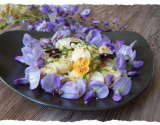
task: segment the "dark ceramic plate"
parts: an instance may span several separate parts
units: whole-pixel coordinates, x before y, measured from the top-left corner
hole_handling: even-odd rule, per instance
[[[107,36],[112,40],[124,40],[127,45],[128,45],[135,40],[139,41],[134,45],[133,49],[137,50],[137,55],[136,60],[140,60],[144,61],[144,65],[139,69],[136,69],[141,72],[138,76],[132,78],[132,85],[131,90],[128,95],[124,96],[122,100],[119,102],[114,102],[112,99],[113,92],[111,90],[108,97],[102,100],[98,99],[93,100],[87,104],[84,104],[83,97],[79,99],[75,100],[70,100],[64,99],[57,95],[53,96],[50,94],[43,91],[40,86],[36,89],[35,90],[31,90],[30,91],[28,83],[27,85],[15,85],[14,86],[13,81],[18,78],[24,77],[24,71],[26,67],[27,66],[13,59],[17,56],[21,54],[21,48],[24,46],[22,42],[22,39],[25,33],[29,34],[34,38],[38,39],[43,38],[48,38],[53,36],[53,33],[44,32],[28,31],[12,31],[1,34],[0,37],[0,76],[2,81],[10,88],[19,94],[26,98],[38,103],[56,108],[63,109],[71,110],[84,111],[89,111],[104,110],[119,107],[126,104],[137,97],[138,96],[146,89],[150,82],[153,76],[154,71],[154,67],[153,56],[150,48],[149,45],[145,39],[140,35],[134,32],[128,31],[109,32],[101,33]]]

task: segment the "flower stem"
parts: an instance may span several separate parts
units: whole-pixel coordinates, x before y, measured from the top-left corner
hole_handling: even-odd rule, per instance
[[[28,17],[25,17],[14,20],[8,23],[3,24],[5,25],[0,26],[0,30],[1,30],[6,26],[13,23],[26,19],[37,18],[50,18],[48,17],[36,16],[32,16]]]
[[[13,23],[26,19],[37,18],[45,18],[43,19],[48,18],[50,17],[36,16],[31,16],[29,17],[23,17],[12,21],[8,23],[3,24],[5,25],[0,26],[0,30],[1,30],[6,26]],[[64,20],[71,21],[76,21],[82,23],[89,24],[87,25],[92,25],[98,27],[104,28],[114,31],[118,31],[120,30],[110,28],[108,27],[100,26],[89,22],[76,20],[74,19],[70,19],[64,18]]]

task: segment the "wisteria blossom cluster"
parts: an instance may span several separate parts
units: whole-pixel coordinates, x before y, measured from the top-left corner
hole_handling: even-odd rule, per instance
[[[1,15],[4,19],[4,24],[0,26],[0,29],[2,29],[7,25],[12,25],[16,22],[19,22],[20,25],[24,26],[28,29],[31,30],[49,32],[55,32],[61,29],[64,30],[70,30],[74,33],[79,34],[87,33],[91,30],[93,29],[97,29],[101,31],[105,31],[110,32],[108,31],[122,30],[127,29],[128,25],[123,26],[119,28],[113,29],[109,27],[109,22],[104,20],[100,21],[92,19],[91,20],[86,22],[86,18],[90,15],[91,15],[91,11],[88,7],[88,9],[84,9],[83,11],[78,13],[79,17],[78,21],[74,19],[74,14],[78,11],[79,7],[80,6],[76,6],[70,7],[69,5],[65,4],[60,6],[54,7],[50,5],[40,5],[36,6],[36,5],[25,6],[21,5],[17,5],[17,9],[13,11],[13,7],[8,4],[4,7],[6,7],[6,11],[0,11],[0,17]],[[116,25],[117,26],[119,25],[118,20],[116,17],[111,23]],[[133,26],[131,30],[134,28]]]
[[[88,34],[83,34],[81,29],[77,28],[74,24],[75,31],[80,31],[73,36],[78,36],[78,38],[71,36],[71,30],[61,29],[57,30],[54,35],[50,38],[42,38],[39,40],[33,38],[28,33],[24,34],[23,41],[24,46],[21,50],[23,55],[15,57],[15,60],[19,61],[29,66],[25,70],[25,78],[19,78],[14,81],[14,84],[29,84],[31,89],[36,89],[40,85],[44,91],[53,94],[57,94],[63,98],[70,99],[77,99],[83,96],[84,102],[88,102],[95,98],[103,99],[107,97],[110,91],[114,91],[113,98],[114,101],[121,101],[122,97],[128,94],[131,88],[132,84],[131,77],[140,74],[136,70],[136,68],[140,68],[143,64],[143,61],[136,61],[136,50],[131,49],[137,41],[136,40],[131,43],[130,46],[125,45],[125,42],[121,40],[114,41],[110,40],[107,36],[101,34],[101,33],[98,29],[94,29],[90,30]],[[71,14],[74,12],[73,9],[67,9],[65,14]],[[78,74],[79,77],[74,78],[69,75],[70,71],[74,74]],[[84,53],[78,55],[80,49],[82,49],[81,53]],[[61,61],[65,62],[63,66]],[[51,17],[55,12],[50,14]],[[74,69],[71,71],[70,66]],[[106,66],[104,69],[104,64]]]

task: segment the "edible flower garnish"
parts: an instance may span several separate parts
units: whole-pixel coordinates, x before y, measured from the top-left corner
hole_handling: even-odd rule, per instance
[[[88,60],[85,56],[84,58],[79,58],[78,61],[75,62],[73,66],[73,68],[79,75],[83,75],[89,71],[89,65],[90,63],[89,58]]]

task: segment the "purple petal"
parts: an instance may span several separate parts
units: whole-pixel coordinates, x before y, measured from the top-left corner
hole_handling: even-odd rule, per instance
[[[115,23],[118,21],[116,17],[115,20],[112,22]]]
[[[130,44],[130,48],[133,48],[134,44],[138,41],[136,40]]]
[[[106,85],[102,82],[97,80],[90,80],[89,82],[88,89],[90,90],[94,90],[95,91],[105,86]]]
[[[123,29],[125,29],[129,26],[127,25],[123,27],[125,28]]]
[[[121,95],[124,96],[128,94],[131,88],[132,84],[131,78],[129,76],[128,79],[124,82],[126,83],[122,86],[122,90],[120,92]]]
[[[135,71],[129,71],[128,74],[130,76],[135,76],[139,74],[139,72]]]
[[[109,25],[109,22],[108,21],[104,21],[103,19],[102,23],[105,25]]]
[[[43,90],[44,88],[45,92],[53,93],[54,86],[55,84],[55,80],[56,74],[47,74],[41,81],[41,86]]]
[[[86,37],[86,40],[89,44],[91,40],[95,37],[99,38],[98,37],[100,38],[101,37],[101,33],[96,29],[93,29],[92,31],[91,29]]]
[[[53,24],[55,23],[57,14],[57,11],[54,11],[53,13],[49,15],[50,22]]]
[[[88,17],[90,14],[90,9],[86,9],[84,10],[80,13],[78,14],[81,15],[83,17]]]
[[[45,60],[46,59],[39,59],[38,64],[38,66],[39,68],[44,66]]]
[[[122,98],[119,92],[117,91],[116,91],[113,96],[113,98],[112,96],[113,100],[117,102],[121,100]]]
[[[34,30],[34,26],[33,25],[29,25],[28,24],[27,29],[32,30]]]
[[[33,39],[29,34],[25,33],[23,39],[23,43],[25,46],[29,46],[31,43]]]
[[[81,79],[76,79],[76,83],[79,89],[79,97],[80,97],[85,93],[86,89],[86,84],[85,80]]]
[[[95,45],[94,44],[98,45],[99,48],[101,46],[99,44],[102,38],[100,37],[94,37],[90,42],[91,45]]]
[[[40,78],[40,72],[39,68],[34,66],[29,66],[31,67],[26,68],[25,73],[25,77],[29,79],[30,85],[30,89],[34,89],[38,87]]]
[[[54,25],[50,22],[46,22],[44,26],[46,32],[52,32],[53,26]]]
[[[31,66],[37,66],[37,60],[36,56],[33,55],[29,53],[30,54],[28,54],[23,57],[24,61],[25,64]]]
[[[16,56],[15,59],[16,60],[22,63],[24,63],[24,59],[23,56]]]
[[[63,30],[70,30],[70,27],[69,26],[65,26],[64,25]]]
[[[113,22],[114,25],[116,22],[117,27],[119,24],[118,23],[118,19],[116,18]]]
[[[124,45],[126,43],[124,41],[120,40],[119,40],[115,43],[118,45]]]
[[[15,80],[14,79],[14,84],[24,84],[29,83],[29,80],[25,78],[20,78]]]
[[[37,25],[37,31],[42,31],[42,30],[46,24],[46,23],[45,19],[38,27]]]
[[[64,23],[62,22],[58,23],[53,29],[54,32],[56,32],[60,30],[64,27]]]
[[[132,66],[135,68],[140,68],[143,64],[145,62],[141,61],[132,61]]]
[[[105,77],[105,81],[106,85],[109,85],[111,83],[114,76],[114,75],[109,74]]]
[[[63,21],[64,19],[64,17],[56,17],[56,20],[59,21]]]
[[[130,78],[126,76],[123,76],[119,78],[113,83],[113,90],[114,92],[119,91],[122,96],[127,95],[129,93],[132,83],[131,78]]]
[[[109,92],[109,90],[107,86],[103,86],[103,87],[97,90],[96,93],[97,97],[101,99],[106,98],[108,96]]]
[[[40,41],[36,39],[35,38],[32,42],[30,47],[33,49],[35,47],[40,47],[41,45]]]
[[[124,76],[120,77],[117,79],[116,80],[113,84],[113,90],[114,92],[121,88],[125,83],[127,81],[128,77],[127,76]]]
[[[83,37],[85,35],[82,33],[78,33],[73,35],[77,38]]]
[[[62,98],[73,99],[78,99],[79,97],[79,91],[76,84],[73,82],[67,81],[69,82],[67,82],[62,86],[60,90],[64,92],[63,93],[61,96]]]
[[[86,27],[82,28],[82,30],[83,34],[85,32],[89,32],[90,30],[90,28],[89,27]]]
[[[48,12],[51,8],[51,5],[40,5],[38,9],[39,10],[43,13],[44,13]]]
[[[54,88],[55,90],[59,90],[61,88],[62,84],[62,82],[59,76],[57,75],[55,78],[55,83]]]
[[[83,20],[81,21],[85,21],[87,20],[83,17],[79,17]]]
[[[76,12],[79,8],[79,6],[75,6],[70,8],[72,9],[71,10],[72,12]]]
[[[35,47],[32,51],[33,54],[38,60],[40,57],[43,58],[43,51],[42,47]]]
[[[60,30],[60,32],[62,36],[62,38],[65,38],[70,36],[71,35],[71,31],[69,30]]]
[[[133,61],[136,57],[136,50],[134,50],[131,56],[131,61]]]
[[[108,43],[109,43],[110,45],[111,41],[107,36],[103,35],[103,40]]]
[[[124,57],[122,53],[119,53],[117,56],[116,60],[117,66],[116,67],[120,69],[121,69],[125,68],[124,61],[125,63]]]
[[[29,6],[28,7],[29,10],[34,9],[34,6],[31,5]]]
[[[93,19],[90,21],[95,24],[101,23],[99,22],[101,21],[97,21]]]
[[[63,8],[65,12],[70,11],[70,6],[67,4],[63,4],[62,7]]]
[[[117,47],[116,53],[118,55],[120,53],[124,54],[122,55],[129,55],[131,57],[133,53],[132,48],[131,50],[130,46],[123,45],[121,46],[118,48]],[[127,61],[128,57],[126,56],[125,58]]]
[[[88,92],[87,92],[84,97],[84,102],[90,102],[93,97],[95,96],[95,92],[92,90]]]

